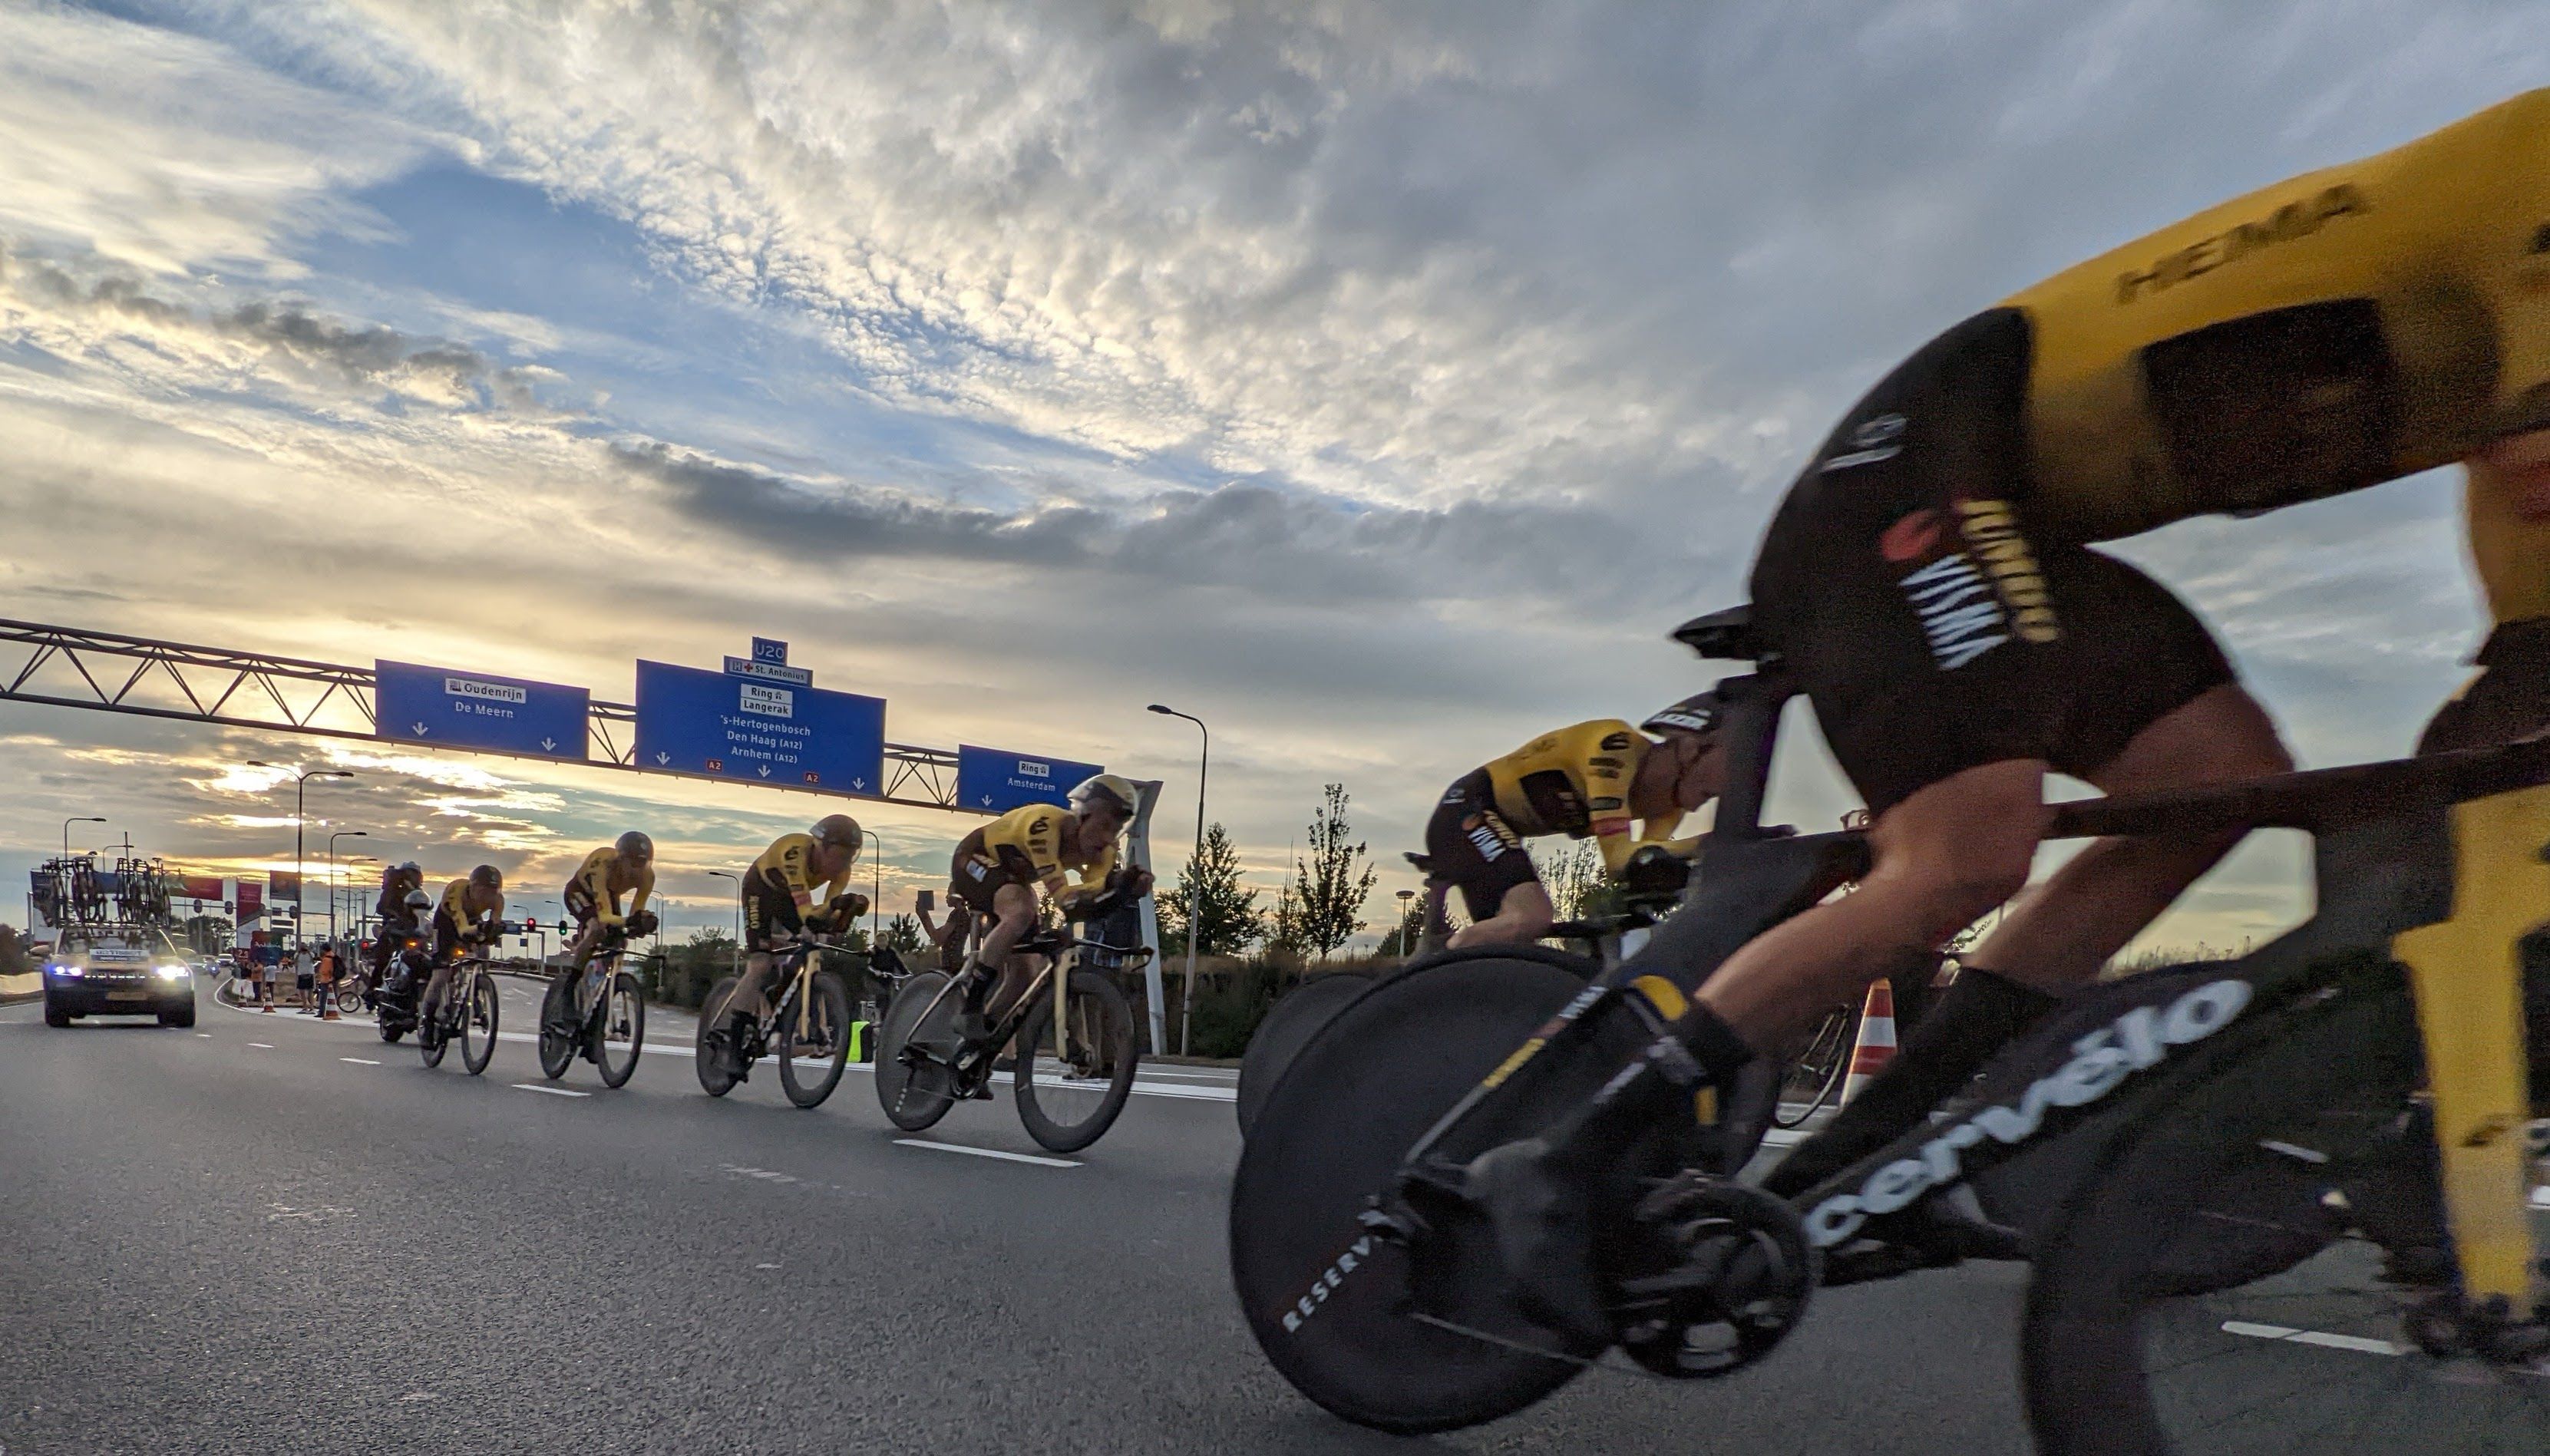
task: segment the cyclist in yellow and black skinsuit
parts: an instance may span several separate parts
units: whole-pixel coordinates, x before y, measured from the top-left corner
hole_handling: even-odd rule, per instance
[[[490,943],[499,932],[505,908],[502,874],[495,866],[480,864],[468,876],[448,882],[433,913],[433,972],[423,999],[421,1012],[429,1021],[448,988],[452,968],[472,946]]]
[[[1621,720],[1592,720],[1547,733],[1458,779],[1439,799],[1424,838],[1432,876],[1459,889],[1472,922],[1450,937],[1451,946],[1529,941],[1547,932],[1556,915],[1523,843],[1527,838],[1555,835],[1597,839],[1610,877],[1678,884],[1692,841],[1670,837],[1686,814],[1704,806],[1719,791],[1723,760],[1716,748],[1716,706],[1714,694],[1705,693],[1676,704],[1636,728]]]
[[[1006,1010],[1035,972],[1031,957],[1012,955],[1013,948],[1037,920],[1039,891],[1066,913],[1136,899],[1150,891],[1151,875],[1139,866],[1120,869],[1117,842],[1137,812],[1137,787],[1118,774],[1097,774],[1069,793],[1067,807],[1030,804],[970,831],[958,844],[951,861],[951,894],[985,921],[961,1012],[967,1035],[980,1036],[988,1019]]]
[[[632,830],[620,835],[613,845],[591,850],[562,889],[562,904],[577,926],[570,948],[571,962],[581,969],[605,930],[625,925],[638,937],[653,932],[656,919],[645,908],[655,886],[652,838],[641,831]],[[626,917],[619,904],[624,893],[631,897]]]
[[[2550,89],[2524,94],[2394,150],[2260,189],[2067,270],[1949,330],[1917,351],[1853,408],[1806,466],[1768,528],[1752,573],[1754,626],[1802,680],[1834,756],[1869,803],[1873,864],[1856,891],[1777,925],[1718,966],[1676,1028],[1689,1058],[1661,1058],[1621,1078],[1544,1150],[1514,1160],[1492,1198],[1510,1261],[1541,1312],[1570,1329],[1597,1323],[1578,1226],[1585,1170],[1614,1159],[1651,1116],[1665,1116],[1860,989],[2020,892],[2047,822],[2043,776],[2062,770],[2112,794],[2199,785],[2282,770],[2290,755],[2201,621],[2146,575],[2093,546],[2198,515],[2261,513],[2458,462],[2468,466],[2472,549],[2496,624],[2480,678],[2428,732],[2429,745],[2545,722],[2550,582]],[[1770,1180],[1774,1192],[1798,1193],[1910,1125],[2070,988],[2083,984],[2237,839],[2099,840],[2017,901],[1881,1077]],[[1639,959],[1692,954],[1671,924]]]
[[[745,960],[736,988],[723,1009],[710,1009],[710,1015],[727,1019],[719,1051],[730,1058],[730,1070],[742,1072],[738,1054],[751,1021],[766,1012],[765,994],[775,950],[809,930],[830,932],[847,927],[868,911],[869,898],[846,890],[865,835],[855,820],[843,814],[819,820],[810,832],[781,835],[756,858],[744,875],[741,892],[745,922]]]

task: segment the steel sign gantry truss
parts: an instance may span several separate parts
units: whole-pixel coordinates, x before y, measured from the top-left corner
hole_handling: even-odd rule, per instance
[[[424,748],[430,745],[376,736],[373,669],[0,619],[0,700]],[[888,742],[884,747],[886,783],[876,796],[790,784],[786,789],[962,813],[980,813],[955,802],[957,755],[952,751]],[[584,759],[536,759],[751,787],[782,787],[718,776],[642,768],[635,762],[636,707],[593,699],[588,710],[588,753]],[[454,745],[433,745],[441,751],[497,752]],[[29,649],[23,662],[15,662],[15,646]]]

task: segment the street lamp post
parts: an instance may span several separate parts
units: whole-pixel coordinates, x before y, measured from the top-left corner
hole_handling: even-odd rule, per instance
[[[1411,903],[1415,897],[1415,890],[1401,889],[1396,894],[1401,906],[1399,936],[1400,943],[1399,950],[1403,958],[1411,957],[1415,954],[1410,926]]]
[[[871,859],[872,881],[870,949],[872,954],[881,941],[880,923],[882,897],[881,880],[882,865],[881,854],[877,852],[881,838],[871,829],[865,832]]]
[[[333,831],[327,841],[329,898],[329,940],[334,943],[338,936],[337,913],[339,894],[335,845],[336,840],[343,837],[368,837],[367,831]]]
[[[68,832],[69,825],[77,823],[90,823],[107,824],[105,817],[77,817],[66,819],[61,825],[62,839],[62,854],[64,859],[68,859],[70,855]]]
[[[301,932],[300,920],[304,902],[301,897],[300,883],[305,867],[304,825],[304,806],[307,781],[312,778],[352,779],[354,775],[346,770],[313,770],[299,772],[296,779],[295,841],[295,868],[296,886],[294,942],[299,942]],[[246,766],[290,769],[286,766],[263,761],[250,760]]]
[[[707,873],[715,877],[729,878],[736,883],[735,948],[731,955],[732,967],[739,970],[742,932],[742,876],[734,872],[712,870]]]
[[[1193,996],[1197,974],[1198,945],[1202,932],[1200,911],[1202,878],[1199,866],[1204,846],[1205,826],[1205,794],[1210,752],[1209,730],[1201,719],[1158,704],[1148,705],[1149,712],[1182,719],[1198,726],[1203,742],[1199,766],[1199,793],[1194,851],[1189,870],[1191,892],[1188,933],[1187,969],[1183,991],[1179,1041],[1181,1055],[1187,1055]]]

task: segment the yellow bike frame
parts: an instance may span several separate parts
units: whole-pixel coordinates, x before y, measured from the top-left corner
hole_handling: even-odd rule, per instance
[[[2541,1288],[2529,1211],[2529,1096],[2520,940],[2550,915],[2550,785],[2461,803],[2452,809],[2453,908],[2450,919],[2395,936],[2394,953],[2408,968],[2425,1047],[2445,1204],[2466,1293],[2476,1305],[2502,1296],[2514,1317],[2530,1317]]]

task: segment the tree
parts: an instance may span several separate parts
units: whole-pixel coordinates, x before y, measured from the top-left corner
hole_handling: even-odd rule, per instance
[[[26,939],[13,927],[0,924],[0,975],[23,974],[33,969],[26,948]]]
[[[1165,949],[1173,940],[1178,951],[1184,951],[1189,906],[1196,905],[1202,928],[1195,948],[1200,955],[1236,955],[1265,935],[1267,916],[1255,905],[1259,890],[1241,887],[1239,861],[1226,827],[1218,822],[1207,826],[1200,855],[1190,857],[1174,886],[1155,897]]]
[[[925,937],[915,918],[910,915],[896,915],[886,922],[882,936],[882,944],[901,953],[918,953],[924,948]]]
[[[1360,914],[1377,877],[1365,843],[1351,840],[1347,815],[1348,797],[1341,783],[1325,784],[1324,803],[1308,827],[1310,858],[1297,861],[1293,895],[1287,904],[1293,942],[1306,951],[1316,952],[1323,962],[1366,924]]]

